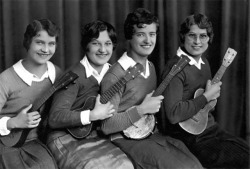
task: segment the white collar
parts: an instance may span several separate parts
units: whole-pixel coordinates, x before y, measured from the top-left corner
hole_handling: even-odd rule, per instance
[[[91,66],[86,55],[85,55],[83,59],[79,62],[85,67],[86,72],[86,76],[88,79],[91,75],[95,77],[99,84],[100,84],[101,81],[105,74],[108,70],[110,66],[110,64],[109,63],[105,63],[103,66],[102,70],[101,70],[100,74]]]
[[[205,64],[202,59],[201,56],[198,62],[196,62],[196,60],[192,57],[187,54],[179,47],[177,51],[177,56],[181,57],[179,56],[183,55],[187,56],[190,60],[189,64],[191,65],[195,65],[198,69],[201,69],[201,64]]]
[[[26,70],[22,64],[22,61],[24,60],[20,60],[15,64],[13,66],[14,70],[17,74],[27,85],[31,86],[33,81],[41,81],[45,79],[45,78],[49,78],[52,83],[52,85],[55,81],[56,76],[56,72],[54,64],[49,61],[47,61],[47,71],[43,74],[44,75],[40,78]]]
[[[132,58],[127,55],[127,52],[124,52],[124,53],[118,61],[121,66],[122,66],[125,71],[130,67],[134,67],[132,66],[136,65],[136,63]],[[146,78],[150,75],[149,66],[149,62],[150,61],[146,60],[146,68],[145,75],[142,71],[141,75],[145,78]]]

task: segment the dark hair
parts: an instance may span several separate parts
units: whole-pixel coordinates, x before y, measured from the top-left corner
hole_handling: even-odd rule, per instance
[[[125,37],[127,40],[132,39],[133,34],[135,33],[134,26],[135,24],[138,28],[142,28],[143,24],[150,24],[155,23],[157,27],[157,34],[159,31],[159,22],[158,18],[151,13],[151,12],[146,9],[142,8],[138,8],[133,12],[128,14],[124,24],[124,33]]]
[[[84,51],[85,52],[87,51],[87,47],[88,43],[90,43],[93,39],[97,39],[99,36],[100,32],[107,30],[105,31],[107,31],[110,38],[113,44],[113,50],[114,50],[117,44],[117,37],[115,29],[112,25],[104,21],[98,20],[91,22],[87,24],[83,27],[81,27],[81,44],[82,48]]]
[[[197,25],[200,29],[206,29],[209,37],[209,43],[211,44],[213,39],[214,33],[213,34],[213,29],[211,21],[205,15],[201,14],[194,14],[189,16],[188,16],[181,25],[180,28],[179,35],[180,41],[183,45],[185,39],[185,35],[190,31],[190,27],[193,25]]]
[[[23,45],[28,52],[33,37],[36,36],[39,31],[44,30],[50,35],[48,36],[56,37],[56,43],[58,40],[60,30],[53,22],[48,19],[41,19],[39,20],[33,20],[26,28],[26,30],[24,34]]]

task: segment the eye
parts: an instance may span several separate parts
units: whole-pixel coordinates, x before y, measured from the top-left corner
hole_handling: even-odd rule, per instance
[[[142,33],[136,33],[136,36],[139,37],[143,37],[145,35]]]
[[[98,46],[99,44],[100,43],[93,41],[95,42],[90,43],[93,45]]]
[[[155,37],[156,35],[156,33],[150,33],[150,35],[151,37]]]
[[[56,42],[52,42],[48,44],[51,46],[55,46],[56,44]]]
[[[105,44],[106,46],[110,46],[114,44],[111,42],[106,42]]]
[[[205,34],[201,34],[200,37],[201,39],[205,39],[209,36]]]
[[[189,38],[194,39],[196,38],[196,34],[193,34],[191,33],[187,35]]]
[[[44,43],[41,41],[36,41],[36,44],[41,45]]]

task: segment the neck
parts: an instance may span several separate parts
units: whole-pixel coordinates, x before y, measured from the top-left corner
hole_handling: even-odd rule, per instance
[[[90,63],[90,64],[98,73],[99,74],[100,74],[102,70],[104,65],[101,65],[101,66]]]
[[[197,55],[197,56],[192,55],[188,52],[187,51],[184,47],[181,47],[182,51],[183,51],[190,56],[198,63],[198,62],[201,57],[201,55]]]
[[[33,74],[34,74],[39,77],[40,77],[46,72],[47,68],[47,64],[35,64],[35,63],[30,61],[26,59],[25,58],[22,62],[22,64],[26,70]]]
[[[137,55],[131,52],[127,52],[127,55],[133,59],[136,63],[139,63],[143,65],[144,69],[144,73],[145,73],[147,60],[148,58],[148,56],[143,56]]]

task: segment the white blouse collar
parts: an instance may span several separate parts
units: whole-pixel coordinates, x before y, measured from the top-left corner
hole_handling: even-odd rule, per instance
[[[14,70],[17,74],[27,85],[31,86],[33,81],[41,81],[45,79],[45,78],[49,78],[52,83],[52,85],[55,81],[56,76],[56,72],[55,67],[53,63],[49,61],[47,61],[47,68],[48,68],[46,72],[45,72],[41,78],[40,78],[26,70],[22,64],[22,61],[24,60],[20,60],[15,64],[13,66]]]

